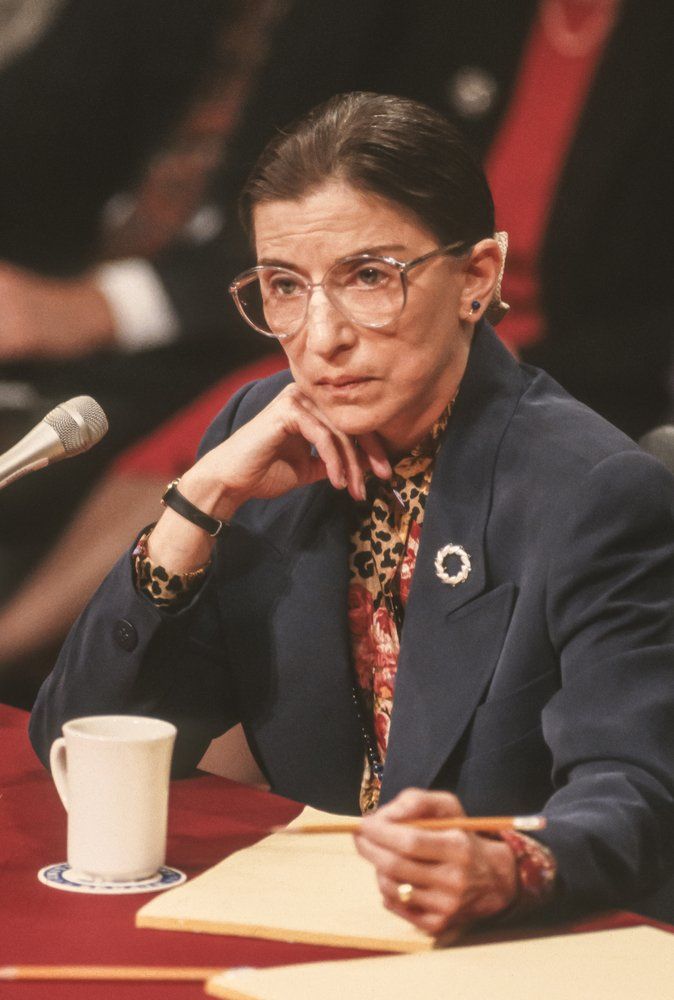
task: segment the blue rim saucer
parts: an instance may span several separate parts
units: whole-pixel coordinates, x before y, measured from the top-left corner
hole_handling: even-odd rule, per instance
[[[65,891],[94,894],[124,894],[154,892],[172,888],[186,881],[186,875],[178,869],[162,866],[155,875],[145,879],[126,882],[111,882],[97,881],[75,873],[66,862],[45,866],[37,873],[38,880],[49,887]]]

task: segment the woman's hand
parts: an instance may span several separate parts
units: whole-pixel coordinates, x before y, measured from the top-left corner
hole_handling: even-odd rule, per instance
[[[346,488],[355,500],[365,499],[364,470],[368,468],[383,478],[391,475],[391,468],[382,446],[375,434],[364,435],[357,446],[351,438],[334,427],[316,405],[293,384],[284,389],[265,409],[202,459],[183,479],[183,485],[187,486],[187,478],[197,480],[206,474],[220,485],[221,497],[214,510],[217,517],[231,515],[233,503],[237,506],[251,498],[273,498],[296,488],[327,477],[336,489]]]
[[[333,427],[316,405],[293,384],[284,389],[268,406],[226,440],[205,455],[181,478],[180,491],[201,510],[221,519],[228,519],[248,499],[277,497],[295,488],[327,478],[336,489],[346,489],[356,501],[365,498],[364,472],[369,468],[380,478],[388,478],[393,471],[377,434],[363,435],[357,444],[347,435]],[[168,509],[152,532],[149,547],[150,558],[175,572],[186,572],[205,562],[209,557],[213,542],[205,533]]]
[[[507,908],[516,897],[517,880],[514,856],[506,843],[457,830],[430,831],[403,825],[402,820],[465,815],[458,799],[450,793],[409,789],[400,794],[395,800],[364,819],[360,831],[354,838],[360,854],[374,865],[385,907],[407,920],[424,932],[437,936],[451,927],[464,925],[494,915]],[[398,894],[398,886],[409,883],[413,888],[409,903],[402,903]]]

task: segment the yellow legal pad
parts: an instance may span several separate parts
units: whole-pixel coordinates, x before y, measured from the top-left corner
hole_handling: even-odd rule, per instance
[[[671,1000],[674,995],[674,936],[653,928],[641,927],[452,949],[405,956],[356,959],[264,969],[240,969],[223,973],[206,982],[206,994],[226,1000],[298,1000],[302,998],[376,1000],[449,1000],[491,1000]]]
[[[137,927],[216,933],[373,950],[411,952],[431,949],[436,940],[416,930],[406,921],[384,909],[372,866],[358,855],[351,834],[317,834],[302,836],[277,833],[232,855],[198,877],[173,890],[160,894],[136,913]],[[352,822],[352,818],[336,816],[307,807],[289,826],[321,822]]]

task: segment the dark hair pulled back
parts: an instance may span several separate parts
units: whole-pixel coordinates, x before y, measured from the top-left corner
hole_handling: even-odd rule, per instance
[[[310,111],[271,140],[259,158],[247,180],[240,199],[241,220],[250,236],[254,206],[265,202],[299,199],[332,178],[344,180],[358,190],[370,192],[410,210],[443,244],[461,240],[471,244],[494,234],[494,211],[492,197],[482,169],[462,136],[442,115],[422,103],[400,97],[357,91],[337,96]]]

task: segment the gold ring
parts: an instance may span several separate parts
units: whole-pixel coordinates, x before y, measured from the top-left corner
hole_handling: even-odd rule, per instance
[[[413,886],[409,883],[402,883],[397,886],[396,892],[399,902],[404,905],[408,905],[410,904],[413,891]]]

